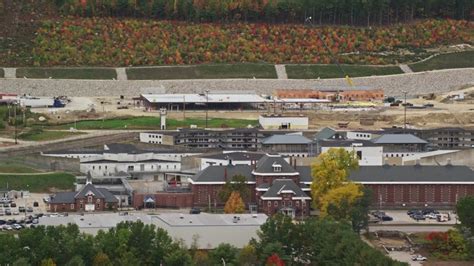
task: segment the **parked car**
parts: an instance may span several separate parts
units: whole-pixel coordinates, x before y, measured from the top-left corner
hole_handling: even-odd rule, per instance
[[[22,229],[23,227],[21,225],[17,224],[13,224],[12,227],[13,229],[18,230]]]
[[[12,215],[12,213],[10,209],[5,209],[5,214],[8,215]]]
[[[15,215],[19,215],[19,211],[16,209],[12,211],[12,214]]]
[[[426,214],[424,217],[428,219],[437,219],[437,215],[433,213],[428,213],[430,214]]]
[[[6,221],[4,220],[0,220],[0,225],[2,225],[6,224]]]
[[[16,203],[12,202],[11,205],[11,207],[17,207]]]
[[[50,197],[44,197],[43,200],[46,204],[47,203],[50,201]]]
[[[422,210],[423,215],[426,215],[430,213],[438,214],[439,212],[434,209],[430,208],[426,208]]]
[[[7,208],[11,206],[10,205],[9,203],[5,203],[4,202],[3,207]]]
[[[425,216],[418,214],[416,214],[412,216],[413,219],[417,221],[421,220],[425,220],[426,219]]]
[[[450,218],[448,214],[437,214],[436,216],[436,220],[439,222],[446,222],[450,220]]]
[[[19,206],[21,207],[18,207],[19,212],[25,212],[26,210],[24,206]]]
[[[385,212],[379,211],[374,211],[370,213],[372,214],[372,215],[380,219],[381,219],[381,217],[385,216]]]
[[[33,219],[32,222],[32,224],[38,224],[39,222],[39,220],[37,219]]]
[[[193,208],[190,210],[190,214],[200,214],[201,210],[198,208]]]
[[[411,216],[415,213],[420,212],[420,210],[416,209],[412,209],[407,211],[407,215]]]
[[[385,215],[380,218],[382,221],[393,221],[393,218],[391,216]]]
[[[0,216],[4,216],[5,214],[4,210],[2,208],[0,211]]]
[[[36,200],[33,204],[33,207],[38,207],[39,205],[39,204]]]
[[[6,224],[2,226],[3,231],[4,230],[11,231],[13,229],[11,225],[8,225]]]
[[[33,208],[31,207],[27,207],[26,211],[29,212],[33,212]]]
[[[426,261],[427,259],[426,257],[422,256],[419,254],[412,256],[412,261]]]

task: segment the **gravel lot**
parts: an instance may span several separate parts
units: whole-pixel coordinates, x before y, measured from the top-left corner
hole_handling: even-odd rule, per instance
[[[45,79],[41,80],[29,79],[11,79],[1,78],[0,83],[0,92],[7,93],[29,94],[37,96],[43,96],[66,95],[71,97],[114,96],[118,95],[137,96],[146,88],[163,86],[169,93],[186,93],[201,92],[206,89],[215,90],[255,90],[259,93],[270,94],[276,89],[308,89],[334,85],[347,86],[345,79],[303,80],[253,79],[192,80],[166,80],[144,81],[82,80],[55,80]],[[367,86],[373,88],[381,88],[385,90],[386,95],[400,96],[405,89],[411,95],[415,94],[447,92],[468,84],[474,84],[474,67],[464,69],[456,69],[394,75],[353,78],[354,86]]]

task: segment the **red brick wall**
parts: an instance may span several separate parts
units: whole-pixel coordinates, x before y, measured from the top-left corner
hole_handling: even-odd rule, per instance
[[[460,185],[444,184],[434,185],[414,184],[410,185],[365,185],[373,190],[373,205],[377,207],[387,207],[392,208],[403,207],[404,203],[406,207],[413,206],[424,206],[426,203],[429,206],[450,207],[454,206],[458,200],[467,195],[474,195],[474,185]]]
[[[209,202],[209,195],[211,200],[211,206],[215,203],[220,206],[226,204],[220,200],[218,194],[221,189],[222,189],[223,185],[199,185],[193,184],[191,187],[193,195],[194,206],[208,206]],[[244,199],[245,204],[256,202],[255,184],[249,184],[248,187],[250,199]]]
[[[75,212],[80,211],[78,212],[84,211],[85,205],[86,203],[87,205],[87,198],[83,198],[85,199],[76,199],[75,203],[73,204],[60,203],[58,204],[50,203],[49,206],[49,211],[52,212]],[[94,197],[92,201],[95,205],[95,211],[106,211],[110,209],[109,206],[110,203],[106,203],[105,204],[104,199],[99,199],[99,201],[95,198]],[[118,203],[112,203],[111,205],[111,209],[117,209],[118,205]],[[81,202],[82,204],[82,209],[81,206]]]
[[[161,192],[152,195],[155,201],[155,206],[158,208],[185,208],[194,206],[193,201],[193,193],[171,193]],[[133,208],[140,209],[144,207],[144,198],[148,195],[135,193],[133,196]]]
[[[299,177],[298,175],[296,176],[255,176],[256,180],[256,186],[258,186],[265,183],[268,184],[272,184],[275,179],[291,179],[297,184],[299,184]]]

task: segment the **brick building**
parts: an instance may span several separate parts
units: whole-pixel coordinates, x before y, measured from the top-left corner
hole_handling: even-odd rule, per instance
[[[349,90],[339,89],[333,88],[335,89],[313,90],[309,89],[293,90],[277,90],[275,96],[279,98],[300,98],[325,99],[335,101],[337,97],[341,101],[371,101],[376,100],[380,101],[384,99],[384,91],[381,89],[363,89]]]
[[[96,188],[92,183],[90,173],[85,186],[83,186],[78,192],[59,192],[50,198],[49,205],[49,211],[54,212],[65,212],[88,211],[88,212],[113,210],[117,209],[119,201],[111,192],[104,188]]]

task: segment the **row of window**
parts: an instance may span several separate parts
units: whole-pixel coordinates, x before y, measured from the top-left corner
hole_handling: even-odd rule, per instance
[[[149,135],[149,138],[157,138],[161,139],[163,137],[160,135]]]
[[[291,201],[281,201],[281,206],[284,207],[291,207],[293,206],[293,202]],[[275,206],[273,207],[278,207],[279,205],[279,201],[274,201],[273,205]],[[300,201],[296,201],[295,203],[295,207],[300,207]],[[267,204],[268,207],[270,207],[272,206],[272,202],[270,201],[268,201]],[[303,201],[302,204],[303,207],[307,206],[306,205],[306,201]]]

